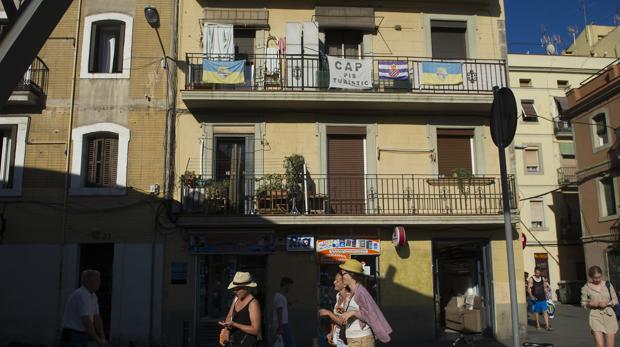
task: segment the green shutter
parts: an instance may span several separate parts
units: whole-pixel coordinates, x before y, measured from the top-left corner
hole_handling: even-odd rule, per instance
[[[560,148],[560,152],[562,156],[574,156],[575,154],[575,150],[574,143],[572,142],[567,142],[563,143],[559,143]]]

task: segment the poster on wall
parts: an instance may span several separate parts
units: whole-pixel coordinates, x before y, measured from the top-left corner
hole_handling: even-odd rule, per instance
[[[189,253],[193,255],[204,254],[262,254],[275,252],[275,244],[273,234],[262,234],[242,233],[236,234],[230,233],[227,234],[191,235],[189,242]]]
[[[314,236],[308,235],[288,235],[286,243],[286,250],[291,252],[304,251],[313,251],[315,245],[314,240]]]
[[[350,59],[327,56],[328,60],[330,79],[329,88],[356,89],[370,89],[373,87],[372,82],[372,60],[368,59]]]
[[[546,253],[536,253],[534,254],[535,266],[540,268],[541,269],[541,273],[544,278],[549,279],[549,271],[548,258],[548,254]]]
[[[317,240],[317,252],[322,255],[334,255],[338,254],[357,255],[380,255],[380,239],[330,239],[328,240]]]

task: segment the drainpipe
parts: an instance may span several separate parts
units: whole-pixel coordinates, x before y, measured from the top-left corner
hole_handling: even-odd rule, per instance
[[[66,151],[65,176],[65,181],[63,203],[63,211],[61,225],[61,237],[60,244],[61,248],[60,253],[59,268],[58,291],[57,303],[58,307],[58,315],[59,327],[62,322],[63,309],[62,300],[64,257],[66,233],[68,222],[68,204],[71,175],[71,170],[72,134],[75,109],[76,81],[77,77],[77,70],[78,50],[80,39],[82,4],[82,0],[78,0],[77,16],[74,45],[74,54],[72,66],[72,77],[69,116],[67,127]]]

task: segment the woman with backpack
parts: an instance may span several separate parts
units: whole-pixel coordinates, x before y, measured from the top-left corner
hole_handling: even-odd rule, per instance
[[[598,266],[593,266],[589,268],[588,274],[591,281],[582,287],[581,294],[581,303],[583,307],[589,310],[589,324],[596,343],[596,347],[615,347],[615,335],[618,330],[618,324],[615,309],[618,304],[618,298],[612,285],[607,281],[603,281],[602,269]]]

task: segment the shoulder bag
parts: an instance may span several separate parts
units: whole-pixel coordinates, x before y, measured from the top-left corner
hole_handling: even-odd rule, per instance
[[[612,307],[615,313],[617,320],[620,320],[620,305],[618,304],[617,304],[613,306]],[[611,283],[608,281],[607,280],[605,284],[608,290],[610,296],[610,300],[614,301],[613,300],[613,297],[611,291]]]

